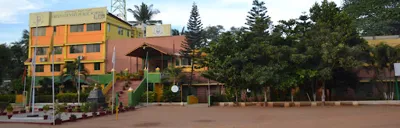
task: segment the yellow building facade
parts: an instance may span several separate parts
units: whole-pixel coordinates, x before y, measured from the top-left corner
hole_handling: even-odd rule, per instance
[[[30,30],[29,51],[28,59],[25,63],[28,67],[30,76],[32,70],[31,67],[31,63],[36,50],[36,76],[51,76],[51,67],[52,57],[49,58],[48,54],[50,53],[49,49],[51,40],[53,39],[55,53],[54,57],[55,69],[55,76],[60,75],[64,65],[70,61],[74,61],[79,57],[81,58],[81,62],[89,73],[91,75],[99,75],[106,74],[106,62],[105,64],[107,40],[118,39],[137,38],[140,34],[140,30],[132,26],[127,22],[122,20],[108,12],[106,7],[102,7],[100,8],[93,8],[72,10],[48,12],[31,13],[29,23]]]

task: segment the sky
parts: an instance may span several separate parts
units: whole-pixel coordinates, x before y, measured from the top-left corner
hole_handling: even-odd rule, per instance
[[[157,9],[161,12],[154,17],[155,20],[162,20],[164,24],[171,24],[173,28],[180,30],[187,24],[192,6],[193,2],[197,4],[202,22],[204,27],[212,25],[223,25],[226,30],[233,26],[238,27],[245,26],[245,22],[247,13],[252,7],[252,0],[141,0],[127,0],[127,8],[131,8],[142,3],[153,4],[153,8]],[[22,35],[22,31],[29,28],[28,23],[29,17],[29,13],[37,12],[69,10],[76,9],[98,7],[108,7],[110,12],[110,8],[111,0],[0,0],[0,44],[4,43],[8,43],[19,40]],[[280,20],[286,20],[296,18],[304,12],[308,12],[310,7],[316,2],[319,2],[323,0],[260,0],[265,2],[268,10],[268,14],[275,25]],[[333,1],[339,6],[342,4],[342,0],[328,0]],[[128,13],[128,20],[134,20],[132,14]]]

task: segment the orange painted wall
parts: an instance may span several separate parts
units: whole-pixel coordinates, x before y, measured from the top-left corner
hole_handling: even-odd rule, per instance
[[[74,44],[95,42],[99,42],[103,41],[104,32],[106,28],[104,23],[102,23],[100,31],[86,31],[87,26],[88,25],[84,24],[84,31],[82,32],[70,32],[68,29],[68,36],[67,41],[68,43],[66,44]]]

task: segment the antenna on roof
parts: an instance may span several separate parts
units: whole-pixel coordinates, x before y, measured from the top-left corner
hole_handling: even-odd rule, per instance
[[[112,14],[116,15],[116,16],[125,21],[127,21],[126,13],[127,15],[126,6],[126,0],[111,0],[111,10],[110,10]]]

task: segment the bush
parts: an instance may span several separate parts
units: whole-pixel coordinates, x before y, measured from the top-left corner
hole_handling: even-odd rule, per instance
[[[149,102],[154,102],[156,98],[156,96],[155,92],[151,91],[148,91],[150,92],[144,92],[142,96],[141,97],[141,102],[147,102],[147,94],[148,93],[149,100],[148,101]]]
[[[0,95],[0,102],[14,103],[16,99],[16,96],[14,95]]]
[[[52,95],[37,95],[39,96],[35,96],[35,102],[40,103],[52,103]]]
[[[3,113],[6,108],[7,107],[9,103],[7,102],[0,102],[0,113]]]
[[[76,94],[78,93],[64,93],[62,94],[57,94],[56,98],[60,101],[58,102],[77,102],[78,95]],[[80,102],[86,102],[87,98],[89,94],[87,93],[83,93],[81,94],[80,95]]]
[[[162,97],[164,102],[176,102],[180,101],[179,96],[180,96],[180,92],[175,92],[177,93],[172,92],[170,88],[172,87],[170,86],[166,86],[168,87],[164,88],[163,93],[163,97]]]

